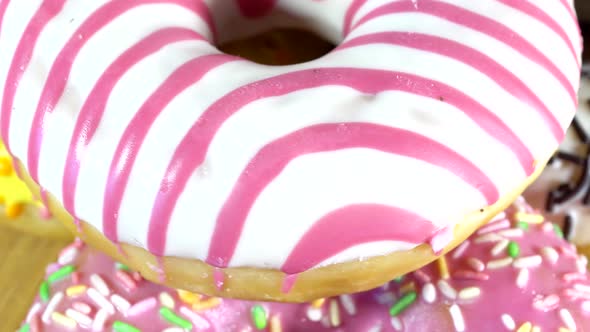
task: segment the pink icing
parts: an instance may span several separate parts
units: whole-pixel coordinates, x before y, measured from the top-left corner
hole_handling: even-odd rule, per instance
[[[366,204],[364,205],[352,205],[333,211],[316,222],[304,235],[291,252],[281,269],[288,274],[301,272],[312,268],[326,259],[353,246],[365,243],[380,241],[399,241],[417,244],[427,241],[423,234],[432,234],[435,230],[433,224],[424,218],[409,211],[394,207],[374,204]]]
[[[256,18],[264,16],[269,14],[273,10],[276,5],[277,0],[237,0],[238,6],[243,16],[250,18]]]
[[[176,291],[141,280],[133,290],[125,287],[115,275],[125,271],[117,271],[112,260],[89,248],[82,248],[75,262],[81,285],[89,285],[89,276],[96,273],[104,279],[111,293],[119,295],[131,305],[127,312],[118,309],[105,322],[104,331],[110,331],[115,320],[129,324],[143,331],[161,331],[174,325],[161,318],[158,312],[162,305],[159,299],[164,292],[174,300],[173,312],[181,318],[191,322],[193,327],[190,331],[231,331],[256,330],[251,317],[254,306],[261,307],[268,321],[275,319],[283,331],[376,331],[391,332],[456,331],[448,308],[452,305],[458,306],[465,323],[465,332],[508,331],[501,319],[504,314],[513,320],[517,329],[527,321],[545,331],[556,331],[565,325],[559,314],[560,310],[567,310],[571,315],[578,331],[590,330],[590,313],[586,311],[590,284],[586,272],[577,273],[577,256],[560,256],[555,264],[545,261],[537,267],[531,269],[529,279],[522,290],[516,286],[517,269],[511,266],[480,272],[473,271],[467,261],[477,259],[484,263],[507,256],[506,251],[495,257],[489,252],[496,243],[476,243],[477,234],[470,239],[471,244],[462,255],[455,258],[454,251],[445,256],[451,277],[444,282],[459,295],[456,299],[448,298],[440,289],[441,280],[439,267],[434,263],[371,291],[330,298],[319,304],[292,304],[204,298],[196,299],[197,308],[210,300],[217,303],[200,310],[180,298]],[[520,258],[537,254],[541,247],[559,248],[567,243],[552,232],[543,232],[543,225],[530,225],[524,237],[513,239],[520,247]],[[94,320],[99,307],[83,293],[74,297],[65,296],[55,310],[64,315],[68,309],[76,309]],[[39,318],[48,304],[37,299],[27,318],[30,325],[39,324],[39,330],[44,332],[63,331],[63,327],[51,320],[46,324]],[[412,290],[417,292],[417,299],[392,320],[389,310],[403,295]],[[49,286],[51,296],[74,285],[70,277]],[[467,288],[477,288],[480,294],[472,298],[463,297]],[[434,293],[433,303],[426,302],[428,286]],[[512,226],[516,221],[513,217],[516,210],[512,208],[508,213]],[[484,275],[488,278],[464,278],[460,275]],[[71,331],[88,331],[79,326]],[[402,329],[395,330],[392,321]]]
[[[0,2],[0,35],[2,31],[2,24],[6,10],[10,1],[11,0],[4,0]]]
[[[478,31],[509,45],[520,53],[549,71],[561,84],[569,94],[573,103],[577,103],[577,93],[575,88],[562,71],[551,60],[528,41],[514,31],[503,25],[491,19],[461,8],[452,4],[430,0],[421,1],[419,6],[415,7],[411,1],[393,2],[389,3],[377,8],[357,21],[355,28],[375,18],[388,14],[408,12],[420,12],[442,18]],[[563,137],[563,131],[559,125],[555,124],[551,126],[555,137]]]
[[[429,243],[431,247],[433,252],[437,255],[451,242],[454,237],[453,228],[449,227],[446,227],[439,230],[430,238]]]
[[[173,208],[185,185],[194,172],[203,162],[209,145],[218,129],[226,119],[246,105],[262,98],[282,95],[303,89],[329,85],[338,85],[350,87],[367,94],[375,94],[382,91],[397,90],[437,99],[444,96],[491,133],[493,128],[500,128],[504,126],[483,110],[472,100],[460,92],[443,84],[405,73],[376,70],[349,68],[323,68],[298,71],[278,76],[250,84],[231,92],[209,107],[189,131],[179,145],[169,165],[161,187],[168,189],[159,192],[153,206],[148,244],[149,249],[155,253],[161,253],[165,246],[166,232]],[[438,145],[441,149],[438,157],[455,155],[448,148],[428,139],[393,128],[386,130],[382,127],[365,124],[349,124],[351,129],[357,127],[368,136],[357,138],[363,142],[351,140],[353,134],[358,136],[361,132],[349,131],[339,139],[349,139],[347,146],[370,146],[375,147],[387,143],[389,147],[379,147],[384,151],[399,151],[394,136],[400,134],[408,138],[417,139],[416,144],[424,144],[433,148]],[[300,135],[303,133],[318,136],[322,131],[338,139],[337,131],[329,132],[337,127],[328,125],[313,127],[281,139],[296,139],[307,144],[289,148],[290,156],[285,155],[280,164],[274,164],[271,168],[278,172],[277,165],[284,165],[294,157],[310,151],[327,151],[338,147],[322,148],[320,144],[334,144],[334,142],[315,141]],[[497,189],[484,175],[477,175],[481,179],[474,182],[462,176],[467,182],[472,184],[482,192],[489,202],[494,202],[497,197]],[[471,163],[465,160],[456,164],[448,163],[451,159],[439,160],[430,158],[428,162],[444,165],[455,174],[463,174],[458,168],[472,168]],[[210,256],[209,263],[223,267],[233,248],[228,248],[222,257],[217,255]],[[257,191],[251,190],[247,196],[235,189],[230,197],[240,196],[250,202],[256,198],[248,195],[256,195],[265,187],[259,187]],[[236,217],[241,213],[243,218],[250,204],[243,202],[245,206],[239,211],[227,210],[220,214],[229,213]],[[271,154],[273,145],[277,142],[268,145],[264,148]],[[213,245],[222,247],[227,245],[214,240]],[[234,237],[240,235],[240,228],[232,231]],[[409,155],[418,156],[413,148],[408,150]],[[374,129],[381,137],[370,134]],[[471,170],[470,174],[474,175],[481,171]],[[218,263],[212,263],[217,257],[222,259]],[[239,180],[236,188],[243,188]],[[235,245],[230,242],[227,246],[231,247]],[[258,185],[266,184],[261,181]]]
[[[287,275],[286,275],[283,281],[281,288],[281,292],[285,293],[286,294],[290,292],[294,286],[298,276],[297,274],[289,274]]]
[[[179,41],[204,39],[199,34],[191,30],[180,28],[168,28],[156,32],[148,36],[130,48],[115,61],[104,73],[93,88],[81,109],[71,140],[65,165],[63,183],[63,206],[74,215],[76,214],[74,201],[80,165],[80,159],[79,155],[93,138],[105,110],[108,99],[114,87],[128,70],[141,61],[166,46]]]
[[[287,165],[292,160],[301,155],[357,147],[363,147],[417,159],[446,169],[479,190],[490,204],[498,199],[498,192],[492,182],[478,168],[449,148],[437,142],[409,131],[366,123],[348,123],[343,126],[338,124],[322,124],[308,127],[279,139],[261,149],[245,169],[219,214],[209,250],[207,262],[212,265],[225,267],[230,261],[239,239],[249,211],[257,197],[263,190]],[[351,238],[341,239],[342,246],[330,247],[333,241],[317,241],[319,235],[326,236],[329,228],[321,227],[316,235],[313,228],[309,232],[316,241],[315,255],[309,257],[302,255],[300,259],[289,258],[282,271],[289,273],[297,273],[311,267],[309,263],[320,263],[316,260],[328,257],[319,255],[332,255],[352,245],[370,241],[376,234],[363,233],[361,229],[368,232],[372,228],[365,228],[358,224],[362,220],[360,212],[367,213],[380,222],[382,226],[388,225],[392,233],[387,234],[389,239],[420,241],[432,233],[419,233],[411,234],[399,229],[404,222],[397,218],[388,219],[384,216],[397,216],[402,213],[398,209],[373,206],[363,206],[345,209],[352,214],[345,218],[346,213],[334,212],[351,225],[338,222],[338,226],[350,231],[342,234]],[[432,227],[416,226],[411,231],[432,231]],[[329,224],[336,221],[328,215],[324,222]],[[411,220],[417,223],[421,218],[412,215]],[[309,260],[306,264],[297,263],[299,259]],[[306,254],[312,254],[306,249],[302,249]],[[409,216],[406,211],[403,216]],[[401,239],[395,238],[401,234]]]
[[[352,27],[355,16],[359,10],[367,1],[368,0],[352,0],[352,1],[346,12],[344,20],[343,29],[343,36],[346,37],[349,33]]]

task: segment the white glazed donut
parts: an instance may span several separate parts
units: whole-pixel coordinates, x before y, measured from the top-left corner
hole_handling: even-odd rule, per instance
[[[571,0],[533,2],[517,0],[282,0],[278,1],[226,0],[114,0],[76,1],[58,0],[0,1],[0,84],[2,140],[48,197],[48,192],[77,220],[86,221],[114,243],[127,243],[147,250],[157,257],[178,257],[200,260],[218,268],[251,267],[296,274],[326,265],[405,251],[429,242],[437,252],[451,242],[453,228],[471,214],[480,212],[519,190],[541,168],[558,145],[575,112],[579,76],[581,40]],[[334,51],[314,61],[288,66],[265,66],[219,52],[215,43],[279,26],[306,27],[338,45]]]

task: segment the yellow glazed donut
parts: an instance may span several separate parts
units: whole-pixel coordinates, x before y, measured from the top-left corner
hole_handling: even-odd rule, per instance
[[[365,290],[428,263],[457,244],[511,202],[541,170],[558,145],[575,112],[580,68],[580,35],[571,1],[463,0],[297,0],[227,0],[211,1],[179,0],[11,1],[0,2],[0,133],[10,152],[18,159],[29,185],[44,199],[53,213],[92,245],[129,264],[153,281],[206,294],[253,299],[301,301],[334,294]],[[337,46],[321,58],[284,66],[263,65],[221,52],[217,46],[273,28],[306,28]]]

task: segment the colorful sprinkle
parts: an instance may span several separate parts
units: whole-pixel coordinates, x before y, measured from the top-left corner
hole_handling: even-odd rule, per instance
[[[331,299],[330,304],[329,311],[330,323],[332,327],[336,327],[340,326],[341,322],[341,318],[340,311],[337,301]]]
[[[444,296],[452,300],[456,299],[457,295],[456,291],[447,281],[443,280],[439,280],[437,283],[439,289]]]
[[[54,312],[51,314],[51,318],[55,323],[67,328],[71,329],[77,327],[77,322],[72,319],[58,312]]]
[[[217,297],[212,297],[204,301],[195,302],[192,306],[192,309],[196,311],[202,311],[210,309],[218,306],[222,303],[222,299]]]
[[[524,236],[524,232],[522,229],[518,228],[510,228],[512,229],[508,229],[502,230],[497,232],[497,234],[503,237],[513,238],[518,237],[522,237]]]
[[[21,328],[17,331],[20,332],[30,332],[31,329],[30,324],[26,323],[21,326]]]
[[[75,271],[76,267],[72,265],[68,265],[62,267],[48,276],[47,281],[51,284],[52,284],[63,279],[67,277]]]
[[[476,258],[472,257],[467,260],[467,264],[475,271],[477,272],[481,272],[485,270],[485,264],[480,260]]]
[[[406,309],[415,301],[417,297],[417,293],[415,292],[409,292],[403,296],[391,307],[389,312],[391,316],[395,317]]]
[[[259,305],[254,305],[251,310],[251,315],[252,321],[256,329],[261,330],[265,329],[268,323],[266,310],[261,306]]]
[[[561,319],[561,320],[567,328],[573,331],[576,331],[577,327],[575,321],[572,316],[568,309],[563,308],[559,311],[559,315]]]
[[[165,307],[172,309],[176,308],[175,307],[175,302],[173,298],[171,297],[169,293],[165,292],[161,292],[159,295],[160,304]]]
[[[282,332],[282,323],[279,317],[275,315],[271,317],[270,322],[270,332]]]
[[[57,307],[61,302],[63,300],[64,296],[63,292],[57,292],[49,301],[41,317],[43,322],[49,325],[51,316]]]
[[[563,239],[564,237],[564,235],[562,229],[557,224],[553,223],[553,229],[555,233],[558,237]]]
[[[532,328],[532,324],[529,322],[524,322],[517,330],[517,332],[531,332]]]
[[[526,287],[528,283],[529,279],[529,270],[525,268],[521,269],[520,269],[517,275],[516,282],[518,288],[522,289]]]
[[[115,332],[141,332],[141,330],[134,326],[120,321],[115,321],[113,324],[113,328]]]
[[[437,295],[435,286],[431,283],[428,283],[423,286],[422,291],[422,296],[425,302],[431,304],[429,303],[434,303],[436,300]]]
[[[540,253],[541,251],[541,254],[549,263],[553,265],[554,264],[558,261],[559,257],[559,255],[557,251],[553,248],[548,246],[541,248]]]
[[[465,331],[465,323],[464,318],[462,312],[460,308],[457,304],[453,304],[449,309],[449,311],[451,315],[455,329],[457,332],[461,332]]]
[[[491,255],[495,257],[499,255],[504,252],[508,245],[509,245],[510,241],[506,239],[503,239],[497,243],[491,250]]]
[[[439,277],[442,279],[449,279],[450,275],[447,262],[446,259],[447,258],[443,255],[437,259],[437,265],[439,273]]]
[[[507,252],[509,256],[513,258],[517,258],[519,256],[520,252],[520,247],[517,242],[511,241],[510,241],[507,247]]]
[[[533,326],[532,330],[530,331],[533,332],[541,332],[541,328],[538,326]]]
[[[322,311],[320,308],[316,308],[312,306],[309,306],[307,310],[306,315],[309,320],[314,322],[318,322],[322,319],[323,315]]]
[[[124,264],[117,262],[115,263],[115,267],[117,270],[130,271],[132,270],[127,266]]]
[[[96,304],[103,309],[107,311],[111,315],[115,313],[115,309],[112,303],[110,302],[101,294],[95,289],[90,287],[87,291],[87,293],[88,297]]]
[[[508,314],[502,314],[501,319],[504,325],[507,329],[511,331],[515,329],[516,328],[516,324],[513,318]]]
[[[162,307],[159,311],[160,315],[167,321],[170,323],[180,327],[184,329],[188,330],[192,329],[193,326],[191,322],[175,314],[170,308],[166,307]]]
[[[398,317],[391,317],[390,322],[395,331],[402,331],[403,329],[403,324],[400,318]],[[378,329],[377,331],[379,331]]]
[[[515,219],[516,219],[520,222],[526,223],[529,224],[539,224],[543,223],[544,219],[543,215],[539,214],[534,214],[522,212],[517,212],[515,215]]]
[[[127,311],[127,315],[129,316],[133,316],[140,315],[150,310],[154,309],[157,305],[157,301],[155,297],[151,297],[140,301],[135,304]]]
[[[92,324],[92,319],[88,316],[84,314],[73,309],[67,309],[65,313],[65,315],[69,318],[73,320],[78,324],[85,327],[90,327]]]
[[[357,311],[356,304],[352,296],[348,294],[345,294],[340,296],[340,301],[346,312],[350,315],[356,315]]]
[[[489,261],[487,264],[487,269],[491,269],[490,270],[494,269],[498,269],[506,267],[512,264],[513,262],[513,258],[511,257],[507,257],[505,258]]]
[[[518,258],[514,261],[513,265],[514,267],[519,269],[526,268],[534,268],[540,266],[542,263],[542,257],[539,255],[532,255],[530,256],[529,256]]]
[[[131,307],[131,303],[121,296],[117,294],[112,294],[110,298],[111,302],[117,309],[118,310],[123,313],[126,314]]]
[[[208,330],[211,325],[207,320],[197,313],[188,308],[184,306],[181,306],[179,310],[181,314],[185,316],[192,321],[192,322],[196,327],[197,330]]]
[[[71,286],[66,289],[66,295],[69,297],[75,297],[79,296],[83,294],[87,291],[87,286],[83,285],[74,285],[76,286]]]
[[[474,299],[480,296],[481,294],[481,289],[477,287],[468,287],[459,291],[458,296],[459,299],[465,300],[469,300]]]
[[[95,331],[103,331],[106,323],[107,318],[109,317],[109,313],[105,310],[104,309],[100,309],[95,316],[92,326],[92,330]]]
[[[90,283],[101,295],[105,296],[109,296],[111,292],[110,288],[108,286],[102,277],[101,277],[97,274],[92,274],[89,279]]]
[[[43,302],[47,302],[49,300],[50,296],[50,287],[48,282],[47,281],[43,281],[41,285],[39,291],[39,295],[41,299]]]
[[[524,230],[525,231],[529,230],[529,224],[525,222],[521,221],[517,223],[517,227]]]
[[[465,252],[468,248],[470,244],[470,240],[466,240],[460,244],[454,251],[452,254],[452,258],[455,259],[457,259],[461,257]]]
[[[479,229],[476,234],[481,235],[492,232],[508,228],[510,227],[510,221],[506,219],[503,220],[491,223]]]
[[[476,272],[469,270],[459,270],[454,272],[453,277],[453,278],[463,280],[470,280],[485,281],[490,279],[489,275],[485,273],[480,272]]]
[[[86,303],[78,301],[77,301],[72,304],[72,306],[73,308],[78,311],[87,315],[91,313],[92,312],[92,308]]]
[[[129,274],[122,270],[116,270],[115,272],[115,276],[116,278],[127,290],[132,291],[136,289],[137,287],[136,281],[132,278]]]
[[[495,233],[489,233],[484,235],[477,237],[479,238],[474,239],[474,243],[478,244],[487,243],[491,243],[500,241],[505,239],[503,237]]]

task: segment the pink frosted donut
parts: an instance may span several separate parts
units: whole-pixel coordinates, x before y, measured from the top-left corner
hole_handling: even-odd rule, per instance
[[[113,262],[110,258],[77,242],[63,250],[59,258],[60,263],[49,266],[46,279],[21,331],[87,331],[91,326],[93,331],[122,331],[258,331],[409,331],[528,331],[587,331],[590,327],[590,283],[586,269],[586,260],[576,254],[575,248],[563,240],[560,230],[521,202],[482,228],[459,247],[434,263],[371,291],[318,300],[307,304],[288,304],[246,301],[205,297],[156,285],[144,280],[126,267]],[[124,330],[121,326],[137,328]]]
[[[427,243],[437,252],[463,239],[494,212],[504,209],[542,167],[560,142],[574,114],[579,80],[581,39],[571,0],[526,1],[516,0],[322,0],[214,0],[87,0],[7,0],[0,2],[0,131],[2,140],[31,177],[55,212],[62,205],[76,224],[90,226],[116,245],[125,244],[148,251],[159,262],[175,256],[206,265],[208,275],[223,276],[224,269],[253,268],[293,276],[323,267],[412,251]],[[329,54],[309,62],[286,66],[265,66],[220,52],[214,45],[275,27],[301,27],[310,29],[338,46]],[[218,278],[206,278],[209,286],[216,280],[220,290],[200,289],[232,295]],[[393,269],[378,273],[386,278],[406,271]],[[162,280],[181,280],[179,276],[162,273]],[[426,264],[433,256],[422,255],[416,262]],[[340,292],[362,288],[352,282]],[[239,272],[227,279],[242,280]],[[465,228],[452,237],[456,226]]]

